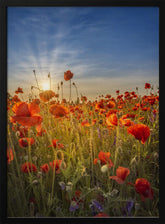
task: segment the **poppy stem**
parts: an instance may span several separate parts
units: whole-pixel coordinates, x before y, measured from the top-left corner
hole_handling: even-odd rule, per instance
[[[62,101],[63,99],[63,85],[61,85],[62,97]]]
[[[35,70],[33,70],[33,71],[37,85],[38,89],[40,90],[39,86],[36,75]]]
[[[71,102],[71,78],[70,81],[70,93],[69,102]]]
[[[49,76],[50,86],[50,91],[51,89],[51,76],[49,71],[48,78]]]
[[[72,84],[75,86],[77,97],[77,104],[79,99],[78,98],[78,92],[77,87],[75,83]]]
[[[118,154],[119,148],[119,125],[118,123],[116,130],[116,144],[115,157],[113,169],[113,173],[114,173],[115,167],[116,167]]]
[[[138,169],[139,175],[142,175],[141,170],[142,170],[141,167],[141,145],[142,145],[139,139],[138,146]]]

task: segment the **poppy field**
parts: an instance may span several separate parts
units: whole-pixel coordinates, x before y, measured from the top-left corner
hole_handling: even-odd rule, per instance
[[[125,217],[159,217],[159,90],[152,87],[150,83],[144,83],[144,88],[147,95],[141,95],[138,91],[138,87],[130,92],[122,92],[116,88],[115,96],[107,95],[96,96],[96,100],[90,101],[87,96],[77,96],[77,100],[72,101],[73,88],[77,89],[76,85],[72,80],[74,77],[72,71],[66,71],[64,74],[64,83],[61,82],[60,89],[61,91],[57,94],[53,89],[44,91],[39,89],[37,98],[29,98],[27,101],[23,100],[23,87],[18,87],[13,96],[8,93],[7,112],[7,143],[7,205],[8,217]],[[64,98],[65,92],[65,85],[70,85],[70,94]],[[50,74],[47,79],[51,79]]]

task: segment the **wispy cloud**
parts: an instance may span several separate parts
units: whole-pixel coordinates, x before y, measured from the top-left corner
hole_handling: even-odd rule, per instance
[[[26,89],[35,84],[34,76],[32,70],[36,70],[37,77],[40,83],[47,79],[48,72],[52,73],[52,83],[55,89],[56,84],[63,80],[64,71],[69,69],[75,74],[74,79],[78,84],[82,92],[93,95],[97,92],[108,92],[108,90],[116,89],[118,87],[135,86],[136,84],[143,85],[144,80],[149,80],[152,82],[158,79],[158,28],[155,23],[152,27],[149,22],[154,20],[152,14],[146,11],[147,16],[143,16],[143,20],[138,13],[129,17],[130,12],[119,10],[117,15],[111,7],[109,12],[107,8],[101,9],[88,8],[61,7],[57,8],[15,8],[9,10],[8,27],[8,88],[13,91],[19,85]],[[136,24],[138,29],[133,29],[133,25],[131,18]],[[146,24],[150,25],[147,28]]]

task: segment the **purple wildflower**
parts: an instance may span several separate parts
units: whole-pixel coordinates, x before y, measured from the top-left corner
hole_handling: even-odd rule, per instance
[[[96,209],[97,209],[101,212],[103,212],[103,208],[101,204],[96,200],[93,200],[92,203]]]
[[[98,137],[101,138],[101,132],[100,128],[97,128],[98,133]]]
[[[97,213],[95,206],[94,207],[93,203],[90,203],[89,207],[93,210],[92,211],[93,216],[97,215],[98,211]]]
[[[128,216],[126,215],[131,216],[132,216],[130,212],[131,212],[132,209],[134,204],[133,200],[131,200],[127,202],[126,207],[124,207],[122,208],[123,216]]]
[[[153,124],[154,120],[153,117],[150,117],[150,120]]]
[[[126,207],[128,214],[129,215],[130,215],[131,209],[132,209],[134,204],[133,200],[131,200],[127,202]]]
[[[59,184],[62,190],[64,190],[66,186],[64,182],[60,181],[62,182],[59,182]]]
[[[73,212],[79,208],[79,205],[74,201],[72,201],[69,209],[70,212]]]
[[[156,114],[154,113],[152,113],[154,119],[156,119]]]
[[[113,145],[117,144],[116,143],[116,141],[117,137],[115,135]]]

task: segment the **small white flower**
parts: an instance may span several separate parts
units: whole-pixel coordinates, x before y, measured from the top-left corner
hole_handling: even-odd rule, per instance
[[[24,156],[24,158],[27,162],[28,160],[28,155]]]
[[[159,155],[156,151],[153,155],[154,159],[158,159],[159,157]]]
[[[110,192],[110,196],[112,196],[112,197],[118,194],[119,191],[117,189],[113,189],[111,193]]]
[[[72,191],[73,184],[70,182],[68,182],[66,188],[67,193],[68,191]]]
[[[72,182],[68,182],[67,185],[69,186],[73,186],[73,183]]]
[[[40,182],[38,180],[33,180],[32,184],[36,185]]]
[[[108,171],[108,165],[106,164],[107,165],[103,165],[101,168],[101,172],[104,173]]]
[[[37,156],[33,156],[32,159],[35,163],[37,160]]]

